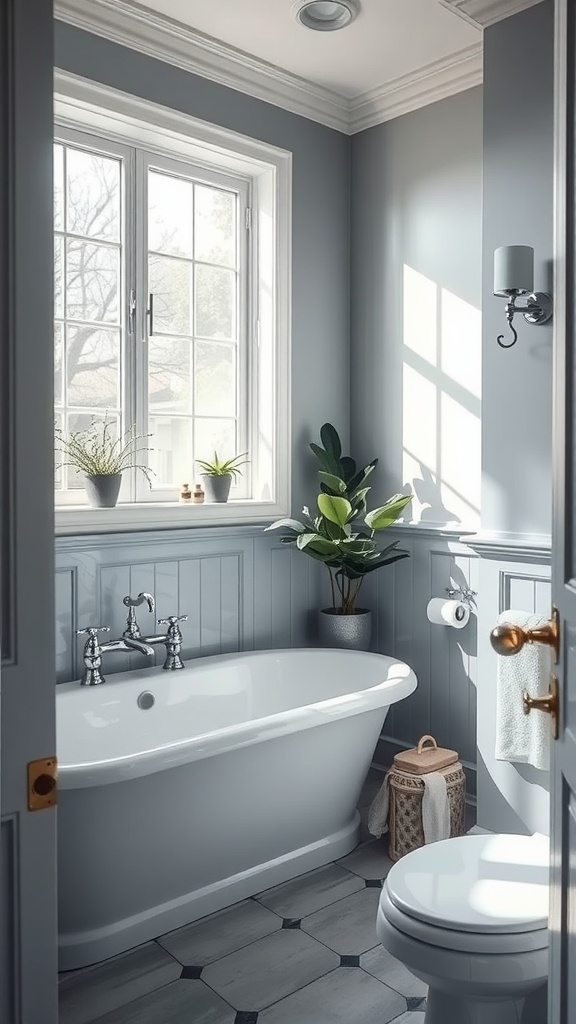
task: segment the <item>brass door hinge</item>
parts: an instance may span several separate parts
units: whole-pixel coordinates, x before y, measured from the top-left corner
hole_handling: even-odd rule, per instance
[[[57,805],[57,777],[58,771],[57,758],[54,756],[49,758],[41,759],[30,762],[27,767],[28,784],[27,788],[28,794],[28,808],[31,812],[51,807]]]

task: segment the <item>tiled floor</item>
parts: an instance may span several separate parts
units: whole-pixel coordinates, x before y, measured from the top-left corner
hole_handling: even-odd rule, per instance
[[[384,776],[379,771],[370,770],[359,806],[363,821],[360,846],[341,861],[318,869],[92,968],[60,975],[60,1024],[257,1024],[423,1024],[426,988],[378,944],[374,926],[381,883],[391,865],[384,840],[371,840],[365,825],[367,809]]]

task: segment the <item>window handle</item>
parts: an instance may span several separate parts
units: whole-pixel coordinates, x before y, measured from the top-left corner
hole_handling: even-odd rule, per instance
[[[154,304],[154,297],[153,293],[149,293],[148,307],[146,311],[146,315],[148,319],[148,337],[151,337],[153,333],[153,326]]]
[[[132,288],[130,292],[128,311],[129,329],[130,336],[134,334],[136,324],[135,320],[136,316],[136,291]]]

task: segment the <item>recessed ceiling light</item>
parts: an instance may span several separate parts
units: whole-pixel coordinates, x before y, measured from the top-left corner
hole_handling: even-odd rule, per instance
[[[304,27],[319,31],[331,31],[343,28],[352,22],[358,14],[360,9],[359,0],[296,0],[293,4],[293,12],[296,18]]]

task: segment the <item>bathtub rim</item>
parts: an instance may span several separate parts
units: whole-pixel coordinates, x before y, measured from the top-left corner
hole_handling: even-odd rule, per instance
[[[66,763],[59,754],[58,785],[61,790],[88,788],[127,781],[213,756],[276,739],[282,736],[328,724],[339,719],[365,713],[380,707],[388,707],[413,693],[417,686],[417,678],[413,670],[399,659],[381,653],[338,650],[337,655],[374,662],[387,662],[387,677],[372,686],[269,715],[204,733],[155,748],[116,757],[76,763]],[[273,655],[336,653],[334,648],[289,648],[239,652],[193,659],[186,664],[208,667],[214,663],[239,661]],[[152,680],[165,678],[162,668],[153,667],[118,673],[105,684],[109,688],[121,687],[124,682],[140,679],[149,687]],[[78,681],[57,685],[57,697],[80,690]],[[390,679],[389,675],[396,665],[405,671],[405,675]]]

